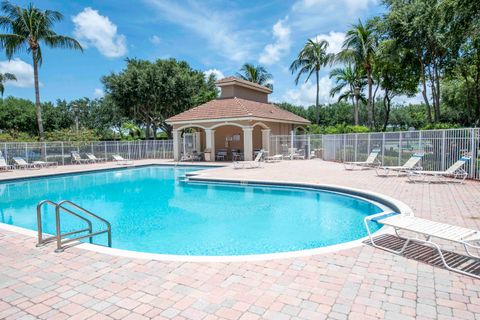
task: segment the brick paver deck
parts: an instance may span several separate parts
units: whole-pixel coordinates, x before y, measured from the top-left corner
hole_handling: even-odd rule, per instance
[[[0,229],[0,319],[256,319],[443,319],[480,319],[480,281],[364,245],[355,248],[328,254],[278,260],[249,262],[205,263],[155,261],[112,256],[73,247],[60,254],[54,253],[51,246],[35,248],[35,238]],[[419,216],[473,228],[480,228],[480,183],[470,181],[463,185],[452,184],[432,185],[407,183],[404,178],[376,178],[372,171],[346,172],[337,164],[312,160],[269,164],[262,169],[236,170],[229,168],[212,169],[206,176],[222,178],[289,180],[349,186],[379,192],[404,201]]]

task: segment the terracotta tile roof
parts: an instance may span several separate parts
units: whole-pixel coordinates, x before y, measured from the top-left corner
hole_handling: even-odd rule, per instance
[[[288,111],[282,109],[272,104],[237,98],[229,98],[227,99],[218,99],[210,101],[197,107],[193,108],[167,119],[168,123],[196,120],[207,120],[229,118],[249,118],[254,117],[275,120],[289,121],[295,123],[302,123],[307,124],[311,122]]]

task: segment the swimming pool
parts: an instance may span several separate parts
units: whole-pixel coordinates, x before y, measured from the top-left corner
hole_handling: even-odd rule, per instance
[[[183,178],[187,172],[196,171],[203,168],[194,167],[146,166],[142,167],[38,178],[0,183],[0,222],[29,229],[36,230],[36,206],[39,201],[49,199],[53,201],[70,200],[110,221],[112,228],[112,242],[114,248],[152,253],[200,256],[231,256],[285,252],[317,248],[351,241],[367,236],[362,220],[365,216],[383,211],[373,202],[343,194],[321,190],[263,185],[244,185],[183,182]],[[55,230],[53,210],[46,208],[42,214],[44,232],[53,234]],[[68,216],[62,217],[62,231],[66,232],[85,227],[81,222]],[[106,235],[93,238],[96,244],[106,244]],[[379,225],[372,225],[372,230],[379,230]],[[94,224],[94,229],[103,228],[100,224]]]

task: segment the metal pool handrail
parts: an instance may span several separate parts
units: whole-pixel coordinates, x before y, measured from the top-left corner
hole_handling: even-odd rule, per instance
[[[111,224],[105,219],[68,200],[64,200],[58,203],[56,203],[50,200],[42,200],[37,205],[37,218],[38,240],[37,246],[41,246],[52,241],[56,241],[57,245],[55,252],[62,252],[64,249],[64,244],[74,241],[80,240],[85,238],[89,238],[89,242],[92,243],[92,238],[97,235],[107,233],[108,239],[108,246],[111,247],[112,240],[111,239]],[[55,236],[43,238],[42,222],[41,211],[42,207],[47,204],[55,207],[55,216],[56,232]],[[83,229],[77,230],[62,234],[61,231],[61,224],[60,213],[63,212],[80,219],[88,224],[88,227]],[[66,205],[69,205],[89,216],[105,224],[107,228],[99,231],[93,232],[91,220],[77,213],[66,207]],[[64,240],[64,237],[88,231],[86,235],[70,238]]]

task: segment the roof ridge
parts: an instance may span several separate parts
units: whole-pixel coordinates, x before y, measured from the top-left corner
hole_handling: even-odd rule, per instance
[[[236,97],[234,97],[234,99],[243,109],[247,114],[248,115],[252,115],[252,114],[248,108],[243,104],[242,103],[240,100],[244,100]]]

